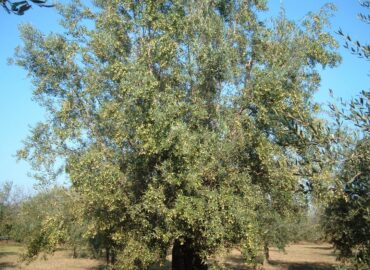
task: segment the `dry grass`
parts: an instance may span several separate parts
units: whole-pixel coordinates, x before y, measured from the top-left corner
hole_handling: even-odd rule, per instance
[[[327,244],[322,244],[302,243],[288,246],[284,252],[275,249],[271,249],[270,254],[270,264],[264,264],[264,270],[334,270],[334,265],[337,263],[331,247]],[[22,247],[13,243],[0,243],[0,270],[47,270],[51,269],[56,270],[97,270],[104,269],[104,265],[101,261],[89,259],[73,259],[69,251],[58,251],[53,256],[49,256],[47,260],[39,259],[28,265],[20,262],[18,256],[22,251]],[[238,251],[234,250],[222,259],[224,265],[231,269],[238,270],[246,270],[251,269],[243,263],[243,260]],[[170,269],[169,261],[165,266],[152,268],[166,270]]]
[[[302,243],[292,245],[286,248],[285,252],[280,252],[274,249],[271,253],[271,257],[270,264],[265,266],[266,270],[323,270],[332,270],[337,263],[335,254],[333,252],[331,245],[323,244]]]
[[[326,244],[301,243],[299,244],[294,244],[286,247],[285,251],[280,251],[276,249],[270,249],[270,259],[269,263],[264,262],[263,268],[266,270],[334,270],[337,263],[333,250],[330,245]],[[231,269],[238,270],[248,270],[252,268],[245,265],[239,251],[234,250],[222,260],[225,266]]]
[[[0,243],[0,269],[3,270],[70,270],[97,270],[104,269],[103,264],[101,261],[90,259],[73,259],[69,251],[58,251],[53,255],[48,256],[47,258],[40,258],[34,261],[27,265],[27,264],[20,262],[19,257],[23,250],[22,246],[18,245],[14,243]]]

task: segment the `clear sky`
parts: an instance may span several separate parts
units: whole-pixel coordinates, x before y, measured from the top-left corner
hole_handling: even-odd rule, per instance
[[[13,55],[14,48],[21,44],[17,27],[19,24],[28,22],[34,25],[45,33],[52,31],[57,32],[62,31],[58,24],[59,17],[54,9],[34,7],[23,16],[9,15],[0,8],[0,98],[0,183],[7,181],[12,181],[18,186],[30,191],[36,182],[27,175],[30,169],[25,161],[17,162],[15,156],[16,151],[22,146],[22,142],[29,133],[30,127],[44,118],[43,110],[31,99],[32,85],[25,71],[18,67],[7,65],[7,59]],[[356,95],[363,89],[369,89],[370,79],[368,75],[370,71],[370,63],[351,54],[341,47],[340,52],[343,58],[342,64],[338,68],[322,70],[321,90],[316,94],[316,100],[322,103],[328,103],[328,88],[333,89],[335,96],[347,99]],[[367,11],[359,5],[357,0],[334,0],[330,1],[337,6],[338,10],[332,19],[332,32],[342,28],[345,33],[349,33],[356,39],[370,43],[370,26],[358,21],[357,13]],[[270,15],[274,16],[278,14],[281,1],[284,4],[288,18],[300,21],[308,11],[316,11],[328,1],[320,0],[269,0]],[[340,37],[335,35],[341,42]]]

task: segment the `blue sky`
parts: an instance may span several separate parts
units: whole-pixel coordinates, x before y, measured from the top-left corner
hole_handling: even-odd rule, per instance
[[[58,24],[59,17],[54,9],[34,7],[23,16],[8,15],[0,8],[0,35],[1,39],[0,46],[0,108],[0,182],[10,181],[30,192],[36,182],[26,174],[31,170],[25,161],[17,162],[15,156],[16,150],[22,147],[22,142],[29,133],[30,127],[45,117],[43,111],[36,103],[31,100],[32,85],[25,71],[18,67],[7,65],[7,59],[13,55],[14,48],[21,44],[17,27],[21,23],[31,23],[44,32],[57,32],[62,31]],[[370,81],[369,73],[370,67],[369,63],[352,55],[346,50],[341,47],[340,52],[343,58],[342,64],[338,68],[322,70],[321,90],[316,94],[316,101],[323,103],[327,103],[329,99],[328,92],[329,88],[333,89],[335,96],[347,99],[356,95],[363,89],[369,89]],[[353,37],[369,43],[370,26],[360,22],[357,18],[357,13],[366,11],[354,0],[337,0],[332,2],[337,6],[338,10],[332,19],[332,32],[342,28],[345,33],[350,33]],[[292,19],[301,20],[308,11],[316,11],[328,1],[318,0],[269,0],[270,14],[272,16],[279,14],[280,1],[284,4],[287,16]],[[335,36],[341,41],[339,36]]]

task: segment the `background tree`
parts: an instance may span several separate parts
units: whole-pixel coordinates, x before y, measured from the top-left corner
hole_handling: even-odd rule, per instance
[[[258,17],[259,12],[268,8],[263,0],[245,1],[125,1],[96,1],[95,12],[77,2],[60,8],[66,33],[44,35],[27,24],[20,29],[25,45],[17,50],[16,63],[27,69],[35,84],[34,97],[49,113],[49,120],[36,126],[18,157],[29,160],[39,174],[41,180],[55,176],[55,167],[63,161],[74,191],[78,196],[83,218],[88,224],[86,234],[93,239],[102,238],[115,269],[146,269],[154,263],[164,261],[168,249],[172,246],[172,269],[207,269],[206,258],[222,248],[239,245],[247,262],[253,262],[263,245],[263,237],[259,230],[259,208],[270,209],[283,219],[289,216],[300,184],[305,181],[315,186],[318,194],[325,184],[322,180],[324,172],[320,165],[325,137],[320,121],[315,116],[318,106],[311,101],[320,81],[316,66],[334,66],[339,60],[334,39],[324,31],[330,7],[310,15],[300,26],[281,17],[272,23],[264,24]],[[40,242],[40,251],[54,241]]]
[[[323,219],[323,226],[327,238],[334,246],[339,251],[338,258],[344,261],[350,261],[352,269],[367,269],[370,265],[370,202],[370,152],[369,129],[370,120],[369,115],[369,100],[370,96],[368,92],[363,91],[359,98],[352,100],[347,111],[343,110],[339,110],[333,106],[337,119],[337,123],[341,123],[346,120],[355,128],[359,131],[359,135],[348,134],[349,138],[345,138],[341,141],[345,146],[340,153],[342,162],[339,165],[337,191],[337,196],[327,205]]]
[[[13,185],[12,182],[5,182],[1,185],[0,190],[0,237],[4,239],[9,239],[10,237],[10,232],[12,228],[12,219],[13,221],[12,212],[11,197],[12,189]]]
[[[339,36],[340,35],[345,39],[345,43],[344,47],[348,49],[354,54],[366,60],[370,60],[370,44],[364,43],[362,41],[356,40],[350,35],[346,35],[341,29],[338,32]],[[358,15],[360,20],[366,24],[370,24],[370,14],[366,13],[361,13],[359,14]],[[368,10],[370,9],[370,1],[359,1],[362,7],[363,7]]]
[[[55,6],[51,4],[47,4],[47,0],[39,0],[19,1],[0,0],[0,5],[4,8],[6,12],[11,13],[18,15],[25,15],[23,14],[33,6],[29,3],[32,3],[40,7],[51,7]]]
[[[77,257],[81,254],[94,255],[88,251],[90,250],[89,239],[84,237],[84,232],[86,228],[85,224],[78,218],[78,201],[76,196],[66,188],[55,187],[49,190],[44,190],[35,195],[22,200],[12,218],[12,227],[10,233],[11,238],[16,241],[27,245],[27,249],[24,258],[28,260],[32,259],[41,251],[48,253],[52,253],[59,244],[65,247],[71,248],[73,252],[72,256]]]
[[[353,99],[348,103],[341,102],[343,107],[339,108],[333,104],[330,106],[336,120],[336,127],[339,145],[337,156],[335,160],[339,160],[337,175],[338,181],[336,186],[337,190],[336,195],[331,201],[326,208],[323,220],[323,226],[327,239],[334,244],[334,247],[339,251],[338,258],[344,261],[349,261],[353,264],[348,268],[361,269],[368,269],[370,265],[370,226],[369,228],[370,212],[370,185],[369,174],[370,162],[369,158],[370,150],[369,138],[370,124],[370,109],[369,105],[370,93],[368,90],[363,90],[358,97]],[[351,50],[352,53],[369,61],[369,55],[370,49],[369,45],[355,40],[350,36],[344,34],[340,29],[338,33],[346,39],[345,47]],[[363,13],[358,16],[365,23],[370,23],[369,14]],[[368,10],[370,6],[370,1],[360,1],[361,5]],[[351,131],[343,132],[343,128],[347,122]]]

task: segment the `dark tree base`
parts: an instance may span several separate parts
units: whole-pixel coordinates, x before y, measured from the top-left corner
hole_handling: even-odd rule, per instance
[[[266,261],[269,262],[270,258],[269,253],[269,247],[268,243],[265,243],[264,246],[264,253]]]
[[[172,270],[208,270],[208,266],[204,263],[199,255],[189,241],[185,241],[185,242],[182,246],[180,242],[181,241],[175,240],[172,253]]]

